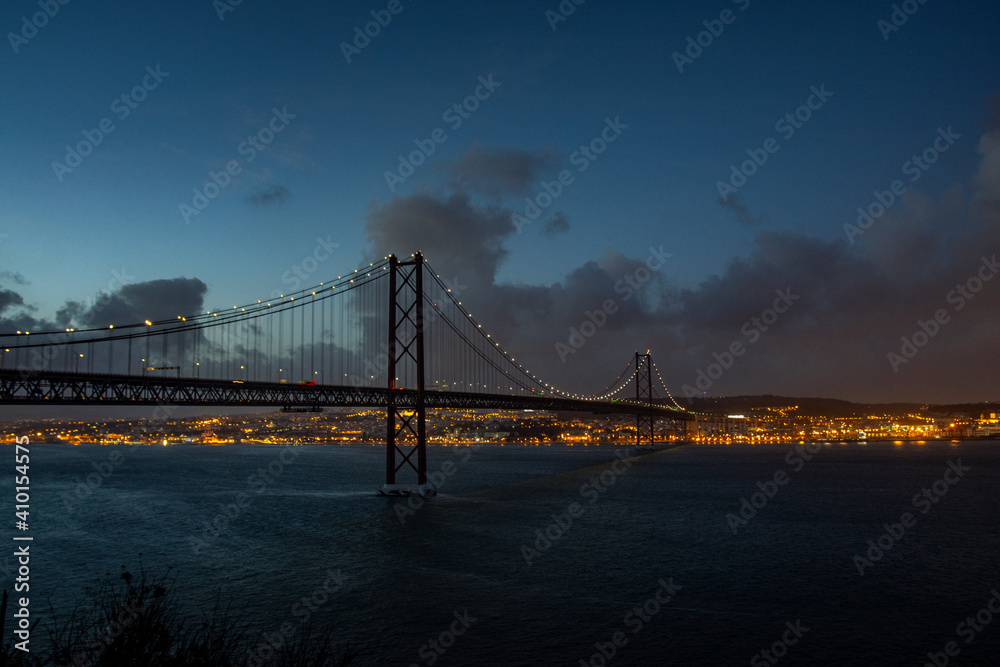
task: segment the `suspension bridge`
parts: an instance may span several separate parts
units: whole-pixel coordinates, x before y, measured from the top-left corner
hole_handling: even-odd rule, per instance
[[[403,260],[393,255],[354,272],[303,290],[226,309],[140,322],[96,324],[62,330],[0,332],[0,404],[33,405],[199,406],[263,406],[318,410],[328,407],[374,407],[386,409],[386,493],[413,493],[414,486],[397,483],[400,472],[416,476],[416,493],[427,491],[425,415],[428,409],[510,409],[635,414],[637,445],[652,445],[658,420],[668,420],[683,428],[696,417],[674,401],[649,353],[636,353],[616,379],[600,394],[586,395],[564,391],[541,380],[511,355],[477,322],[455,292],[418,252]]]

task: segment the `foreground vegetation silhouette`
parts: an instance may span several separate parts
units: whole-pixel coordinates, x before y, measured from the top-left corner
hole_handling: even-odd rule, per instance
[[[171,575],[156,577],[146,572],[141,563],[136,577],[123,566],[118,578],[108,574],[96,589],[88,589],[88,599],[77,606],[67,620],[61,620],[52,611],[48,646],[38,652],[40,642],[36,640],[37,620],[32,625],[31,654],[15,648],[16,638],[6,637],[8,592],[4,590],[0,612],[0,667],[119,667],[345,667],[351,664],[356,654],[335,648],[331,629],[315,637],[309,626],[304,626],[277,649],[265,641],[259,632],[252,631],[245,609],[235,610],[219,598],[211,611],[196,619],[182,612],[176,600]]]

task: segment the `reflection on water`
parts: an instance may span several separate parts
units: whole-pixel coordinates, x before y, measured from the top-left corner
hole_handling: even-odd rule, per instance
[[[694,446],[635,458],[614,470],[616,447],[522,447],[429,448],[429,468],[454,461],[437,497],[420,504],[375,496],[385,458],[380,447],[294,447],[294,457],[279,447],[122,447],[122,462],[107,476],[99,474],[113,449],[95,446],[32,445],[33,595],[67,611],[103,573],[136,566],[139,552],[147,568],[161,573],[172,566],[182,598],[193,612],[211,607],[218,592],[248,606],[261,631],[273,632],[287,621],[299,622],[307,599],[311,623],[334,625],[341,640],[363,651],[358,665],[595,664],[611,651],[615,665],[681,664],[696,665],[744,664],[785,639],[789,626],[809,628],[787,650],[787,664],[921,664],[952,639],[961,643],[963,664],[984,664],[1000,647],[1000,628],[984,628],[969,645],[956,635],[956,624],[981,609],[1000,582],[1000,450],[995,442],[825,446],[807,461],[793,456],[794,445]],[[854,558],[865,554],[908,511],[915,521],[860,573]],[[924,513],[917,501],[958,459],[967,469]],[[333,575],[344,579],[320,604],[311,600]],[[12,511],[12,479],[4,478],[3,507]],[[87,476],[97,472],[101,483],[88,485]]]

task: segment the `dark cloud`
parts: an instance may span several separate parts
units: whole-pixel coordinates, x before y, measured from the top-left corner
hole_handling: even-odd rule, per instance
[[[31,305],[26,303],[23,297],[19,292],[6,288],[0,283],[0,332],[30,331],[44,329],[46,323],[35,318],[32,314],[36,309]],[[6,280],[25,285],[25,281],[15,279],[15,274],[8,272],[0,272],[0,280]]]
[[[497,269],[507,257],[506,243],[513,232],[510,217],[518,201],[491,198],[495,193],[512,191],[507,176],[499,176],[494,188],[483,182],[489,171],[463,176],[460,168],[469,158],[450,165],[451,183],[372,207],[365,227],[378,255],[419,247],[440,273],[455,276],[472,287],[465,296],[478,320],[538,375],[559,386],[596,391],[614,377],[634,350],[652,348],[657,365],[677,396],[738,343],[743,351],[710,385],[708,395],[765,393],[867,400],[997,400],[995,378],[1000,372],[995,333],[1000,330],[1000,275],[957,309],[953,290],[974,280],[1000,249],[1000,133],[990,133],[980,140],[981,162],[969,192],[957,186],[935,199],[912,189],[895,208],[851,243],[840,228],[833,240],[787,232],[759,231],[747,253],[695,286],[680,288],[667,279],[670,270],[649,271],[653,257],[628,257],[615,251],[583,264],[550,286],[498,282]],[[887,356],[943,309],[949,319],[917,354],[894,371]],[[572,331],[595,319],[604,322],[582,347],[560,359],[556,346],[570,342]],[[738,197],[719,203],[735,212],[743,224],[759,224]],[[599,311],[611,299],[615,312],[603,318]],[[769,312],[777,304],[784,314]],[[490,193],[484,202],[475,194]]]
[[[272,185],[261,189],[257,189],[246,197],[247,203],[252,206],[258,208],[266,207],[272,205],[282,205],[287,202],[290,197],[290,192],[283,185]]]
[[[487,148],[478,143],[473,143],[460,157],[444,166],[449,178],[456,187],[470,193],[496,198],[510,195],[517,196],[530,194],[532,187],[541,176],[556,170],[562,158],[554,148],[547,148],[535,151],[527,151],[504,148]]]
[[[127,284],[112,293],[99,293],[91,304],[68,300],[55,314],[55,321],[33,318],[30,313],[34,308],[25,304],[20,294],[0,288],[0,331],[8,332],[19,330],[59,330],[69,327],[85,328],[137,323],[146,320],[161,320],[201,312],[208,285],[196,278],[174,278]]]
[[[738,194],[732,194],[727,197],[718,199],[718,202],[721,206],[734,212],[737,220],[743,225],[747,227],[756,227],[761,225],[763,221],[762,215],[754,218]]]
[[[503,207],[477,204],[464,191],[455,193],[438,195],[418,193],[405,197],[395,197],[383,206],[373,208],[368,215],[365,230],[374,248],[374,256],[381,257],[393,253],[406,253],[420,249],[443,275],[456,275],[478,287],[491,285],[499,265],[508,254],[502,241],[515,230],[510,218],[511,211]]]
[[[24,301],[20,294],[12,291],[0,288],[0,316],[9,309],[15,306],[24,306]]]
[[[112,294],[100,294],[89,307],[82,307],[78,304],[66,304],[74,309],[74,321],[82,325],[100,327],[123,322],[129,323],[173,318],[182,315],[188,315],[202,311],[203,300],[208,288],[206,284],[197,278],[174,278],[127,284]]]
[[[28,284],[28,282],[20,273],[7,271],[0,271],[0,280],[10,281],[15,284],[23,286]]]
[[[207,286],[198,279],[177,278],[128,284],[110,294],[100,293],[91,304],[71,301],[66,303],[56,312],[55,321],[33,318],[30,306],[25,305],[21,296],[0,287],[0,334],[10,334],[21,331],[44,335],[31,337],[31,342],[64,343],[66,334],[51,333],[47,335],[43,332],[61,332],[65,329],[103,328],[113,325],[136,324],[146,320],[162,320],[201,312]],[[10,365],[23,369],[44,370],[48,369],[63,370],[76,366],[81,348],[59,344],[44,353],[37,349],[12,350],[14,357]],[[183,340],[165,338],[150,357],[151,365],[175,366],[184,355]],[[85,350],[88,361],[98,360],[94,368],[107,369],[113,358],[105,345]],[[40,415],[53,416],[47,409],[41,408]],[[119,355],[119,373],[126,362]],[[209,349],[207,341],[202,338],[203,349]],[[19,335],[14,343],[21,343]]]
[[[571,226],[564,213],[558,212],[544,222],[543,233],[550,235],[554,235],[570,231]]]

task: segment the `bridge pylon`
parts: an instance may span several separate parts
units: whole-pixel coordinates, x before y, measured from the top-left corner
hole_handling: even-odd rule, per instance
[[[636,401],[639,406],[636,413],[636,447],[653,446],[655,434],[654,432],[655,416],[653,410],[653,390],[651,353],[640,354],[637,350],[635,354],[636,382]]]
[[[424,361],[423,255],[417,251],[410,260],[401,261],[394,255],[390,256],[389,273],[388,365],[387,372],[386,467],[385,483],[379,490],[380,495],[434,495],[434,488],[427,485]],[[400,404],[397,394],[397,376],[407,365],[414,370],[415,403],[407,402]],[[400,484],[396,474],[408,466],[416,475],[416,484]]]

